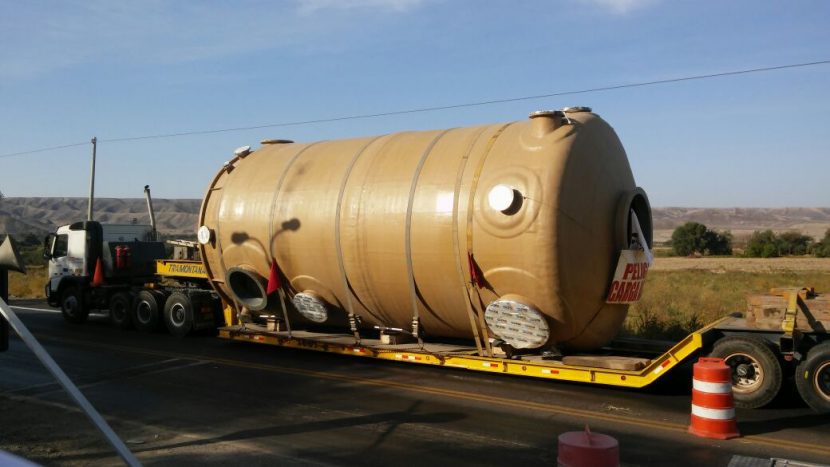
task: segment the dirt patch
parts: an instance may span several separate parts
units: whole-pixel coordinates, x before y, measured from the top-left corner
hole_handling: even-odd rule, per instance
[[[732,271],[766,273],[779,272],[798,272],[805,271],[830,273],[830,258],[750,258],[716,257],[689,258],[685,257],[657,257],[650,270],[658,271],[702,270],[716,272]]]

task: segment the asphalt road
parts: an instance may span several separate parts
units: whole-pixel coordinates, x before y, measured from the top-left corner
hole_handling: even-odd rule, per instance
[[[742,438],[722,442],[698,438],[686,432],[689,415],[689,375],[679,372],[655,389],[637,391],[491,375],[224,341],[207,335],[179,340],[167,335],[114,330],[103,316],[93,316],[86,325],[69,325],[43,302],[19,301],[12,303],[22,320],[145,464],[172,465],[232,464],[270,465],[556,465],[558,434],[590,427],[592,431],[608,434],[619,440],[622,465],[726,466],[734,455],[783,458],[830,464],[830,417],[814,414],[788,391],[772,408],[737,412]],[[10,351],[0,354],[0,448],[41,463],[52,465],[119,464],[119,459],[83,415],[78,411],[19,339],[12,338]]]

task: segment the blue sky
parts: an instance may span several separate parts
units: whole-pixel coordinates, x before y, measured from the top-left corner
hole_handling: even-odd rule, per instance
[[[424,113],[173,138],[107,143],[106,139],[288,122],[480,101],[830,59],[830,2],[614,0],[486,1],[439,0],[139,1],[80,0],[63,2],[0,0],[0,155],[99,138],[96,195],[103,197],[140,197],[146,183],[158,198],[200,198],[213,175],[238,147],[272,137],[308,141],[411,130],[453,127],[522,119],[532,110],[588,105],[614,125],[628,153],[638,183],[648,191],[654,206],[741,207],[830,206],[830,65]],[[90,147],[82,146],[0,159],[0,190],[7,196],[86,196]]]

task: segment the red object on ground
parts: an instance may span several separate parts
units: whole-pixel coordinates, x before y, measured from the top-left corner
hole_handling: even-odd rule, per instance
[[[585,431],[567,432],[560,435],[558,439],[558,455],[557,462],[560,467],[619,467],[619,442],[614,438],[605,434],[592,433],[586,424]]]
[[[276,259],[272,259],[269,277],[266,290],[266,294],[270,295],[280,289],[281,285],[279,277],[279,269],[275,260]]]
[[[695,363],[693,373],[693,386],[691,412],[691,420],[689,432],[697,436],[708,438],[725,440],[740,436],[737,427],[732,389],[731,368],[720,358],[704,358]]]
[[[96,287],[103,285],[105,282],[104,278],[102,262],[100,258],[98,258],[95,269],[92,282],[91,281],[91,286]]]

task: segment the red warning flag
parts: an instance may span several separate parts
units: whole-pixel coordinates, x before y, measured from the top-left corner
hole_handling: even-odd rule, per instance
[[[105,284],[104,278],[102,262],[100,258],[98,258],[95,269],[92,282],[91,283],[91,287],[97,287]]]
[[[269,295],[277,291],[281,288],[281,285],[279,277],[279,270],[275,259],[272,259],[272,262],[266,292]]]
[[[468,252],[468,263],[470,272],[471,282],[478,287],[481,288],[483,284],[483,281],[478,266],[475,261],[471,252]]]

